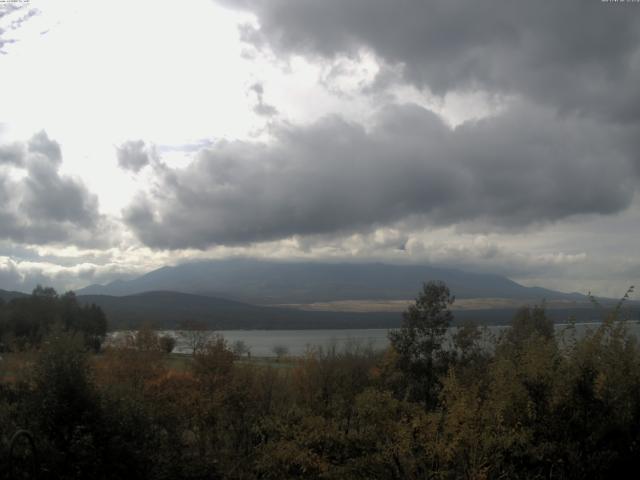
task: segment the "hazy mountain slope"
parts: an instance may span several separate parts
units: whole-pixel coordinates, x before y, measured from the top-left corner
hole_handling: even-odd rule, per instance
[[[441,280],[447,283],[453,293],[459,298],[514,298],[535,300],[548,299],[567,299],[584,300],[583,295],[562,293],[540,288],[527,288],[499,275],[471,273],[457,270],[424,266],[390,265],[377,263],[366,264],[292,263],[235,259],[229,260],[193,262],[170,267],[164,267],[129,281],[119,281],[103,286],[95,285],[79,290],[78,294],[127,295],[155,290],[167,290],[216,296],[266,304],[319,302],[337,300],[368,299],[410,299],[415,297],[424,281]]]
[[[7,302],[15,298],[19,298],[28,296],[27,295],[27,294],[21,292],[9,291],[4,290],[0,289],[0,299],[5,300],[3,301]]]

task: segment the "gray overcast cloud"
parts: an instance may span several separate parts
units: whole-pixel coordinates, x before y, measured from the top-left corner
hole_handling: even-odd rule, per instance
[[[201,152],[196,161],[186,168],[162,171],[160,184],[148,195],[140,195],[125,212],[125,219],[146,245],[159,248],[205,248],[211,245],[263,241],[308,234],[344,232],[392,223],[412,215],[423,215],[429,223],[445,226],[485,218],[487,229],[523,227],[536,222],[548,222],[576,214],[613,213],[629,206],[637,184],[632,155],[618,139],[615,127],[603,128],[589,119],[560,117],[547,109],[524,104],[499,115],[450,130],[438,116],[416,105],[388,106],[377,117],[371,131],[333,116],[306,127],[279,127],[274,144],[224,142]]]
[[[25,145],[12,144],[4,149],[0,148],[0,152],[14,152],[10,157],[14,166],[20,167],[21,178],[15,179],[6,171],[0,170],[0,239],[9,239],[18,243],[37,244],[61,243],[84,244],[102,244],[105,240],[96,235],[103,220],[98,211],[98,199],[79,180],[60,174],[58,170],[62,159],[60,146],[43,131],[34,135]]]
[[[406,80],[439,94],[462,89],[481,89],[493,93],[513,93],[530,97],[534,102],[548,104],[560,109],[594,114],[618,121],[637,121],[640,116],[640,90],[637,86],[640,74],[640,14],[633,4],[613,5],[598,1],[568,0],[556,2],[492,0],[477,2],[455,0],[322,0],[219,0],[226,5],[249,10],[257,14],[260,29],[243,27],[244,39],[260,46],[268,46],[281,53],[293,53],[330,58],[340,54],[356,55],[362,47],[371,49],[388,63],[402,65]]]
[[[598,288],[610,292],[624,286],[640,264],[636,245],[640,212],[640,3],[591,0],[536,1],[382,0],[194,0],[176,9],[174,3],[139,0],[127,4],[127,15],[109,3],[33,0],[26,7],[0,6],[0,270],[5,281],[19,286],[47,276],[76,287],[91,279],[107,280],[186,260],[239,255],[285,259],[371,261],[430,263],[511,274],[513,278],[568,290]],[[17,247],[38,251],[35,258]]]
[[[150,154],[143,140],[130,140],[117,147],[117,157],[119,166],[126,170],[130,170],[136,173],[140,171],[144,167],[150,163]]]

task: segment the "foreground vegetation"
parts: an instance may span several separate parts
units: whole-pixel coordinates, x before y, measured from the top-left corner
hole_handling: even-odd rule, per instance
[[[59,324],[50,328],[40,343],[26,346],[28,362],[0,385],[0,461],[8,466],[9,434],[23,427],[33,433],[43,478],[261,479],[550,478],[624,478],[640,466],[640,349],[635,338],[626,331],[621,302],[594,331],[579,339],[568,330],[560,340],[541,307],[522,308],[509,328],[488,350],[481,329],[467,324],[454,335],[452,348],[444,348],[445,332],[453,317],[449,309],[453,300],[444,284],[429,283],[405,314],[402,328],[390,334],[391,348],[380,354],[354,344],[342,349],[316,349],[292,362],[291,368],[274,368],[267,364],[239,361],[221,336],[196,348],[191,362],[171,362],[161,341],[149,328],[96,355],[83,330]]]

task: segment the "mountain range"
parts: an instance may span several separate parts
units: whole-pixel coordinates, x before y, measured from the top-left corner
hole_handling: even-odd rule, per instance
[[[531,302],[539,302],[544,299],[582,302],[588,299],[579,293],[564,293],[537,287],[526,287],[500,275],[466,272],[454,269],[409,265],[393,265],[378,263],[360,264],[344,263],[280,262],[243,259],[192,262],[164,267],[128,281],[117,280],[106,285],[92,285],[76,291],[80,295],[106,295],[121,296],[153,291],[171,291],[230,299],[261,305],[300,304],[349,300],[394,300],[415,298],[424,282],[435,280],[444,281],[456,297],[461,299],[480,298],[516,299]]]
[[[587,296],[576,293],[566,293],[535,287],[525,287],[503,276],[427,266],[392,265],[378,263],[362,264],[336,263],[299,263],[235,259],[193,262],[164,267],[130,280],[118,280],[105,285],[92,285],[75,291],[81,303],[96,303],[106,312],[111,329],[134,328],[146,322],[160,328],[178,328],[184,321],[196,321],[215,329],[255,329],[388,328],[400,326],[401,312],[418,294],[423,283],[432,280],[444,281],[456,297],[454,312],[456,321],[473,320],[483,324],[503,324],[509,322],[518,307],[547,301],[547,313],[554,321],[562,322],[573,316],[579,321],[591,321],[600,315],[592,308]],[[26,294],[0,290],[0,297],[6,301]]]
[[[210,329],[219,330],[258,329],[322,329],[395,328],[400,326],[402,317],[399,311],[353,312],[343,311],[311,311],[302,309],[255,305],[207,296],[165,291],[153,291],[144,293],[122,296],[96,295],[78,295],[78,301],[83,304],[95,304],[101,307],[107,316],[110,330],[135,329],[146,323],[158,329],[179,329],[187,322],[196,322]],[[516,309],[512,308],[471,309],[455,310],[454,315],[454,325],[469,319],[479,324],[494,325],[506,324],[512,319]],[[589,321],[593,319],[593,310],[577,304],[569,307],[547,309],[548,316],[556,322],[565,322],[571,314],[579,321]],[[0,298],[5,301],[28,296],[24,293],[0,290]]]

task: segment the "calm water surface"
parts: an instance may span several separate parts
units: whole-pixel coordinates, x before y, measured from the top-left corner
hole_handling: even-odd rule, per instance
[[[249,347],[251,355],[264,357],[275,356],[274,349],[280,346],[286,347],[288,355],[298,356],[303,355],[308,349],[321,347],[325,348],[335,346],[339,349],[351,344],[355,344],[365,347],[370,347],[376,350],[384,350],[388,345],[388,329],[337,329],[333,330],[228,330],[217,332],[222,335],[230,345],[237,341],[242,341]],[[192,353],[179,331],[169,330],[158,332],[162,335],[169,335],[174,337],[178,340],[175,352],[180,353]],[[488,344],[505,330],[508,326],[488,326],[485,331],[484,340]],[[575,325],[575,332],[577,337],[584,335],[587,331],[596,329],[600,323],[582,323]],[[556,331],[560,338],[568,338],[570,331],[567,324],[556,324]],[[640,334],[640,324],[636,322],[627,322],[629,332],[637,336]],[[112,341],[128,332],[119,331],[109,334],[109,340]],[[450,328],[449,336],[454,332],[456,328]]]

